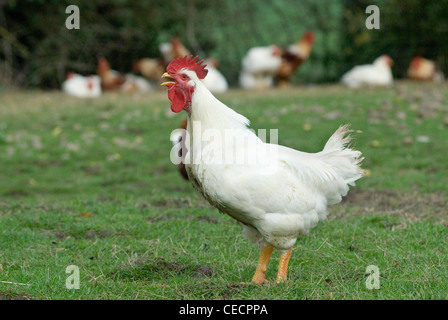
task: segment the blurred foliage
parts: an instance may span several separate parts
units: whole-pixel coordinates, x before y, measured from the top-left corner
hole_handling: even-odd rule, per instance
[[[7,3],[0,9],[2,17],[0,24],[8,37],[3,36],[3,58],[9,65],[14,73],[12,77],[13,83],[17,85],[25,85],[53,87],[57,87],[64,78],[67,71],[72,70],[82,73],[95,73],[97,57],[103,55],[110,59],[116,69],[125,71],[131,68],[133,59],[137,58],[143,52],[150,55],[157,54],[157,40],[156,25],[157,19],[151,18],[158,15],[156,10],[146,1],[79,1],[33,0],[11,1]],[[65,13],[65,8],[71,4],[77,5],[80,10],[80,30],[68,30],[65,25],[65,21],[69,15]],[[158,10],[168,10],[162,6],[164,1],[159,1]]]
[[[116,71],[131,72],[133,60],[143,57],[157,57],[159,44],[170,40],[171,36],[178,36],[189,49],[202,57],[213,56],[219,60],[221,70],[232,84],[236,85],[242,58],[250,47],[274,44],[285,46],[297,41],[306,30],[313,30],[316,34],[316,41],[310,60],[297,71],[293,83],[325,82],[338,80],[342,73],[355,64],[371,62],[374,58],[384,53],[390,54],[395,61],[394,74],[403,77],[411,57],[416,54],[437,60],[446,71],[447,65],[448,0],[419,1],[379,0],[374,1],[358,0],[278,0],[274,1],[260,0],[237,1],[199,0],[178,1],[174,0],[154,0],[148,1],[126,0],[97,1],[14,0],[0,2],[0,85],[59,87],[68,70],[84,74],[95,73],[98,56],[105,56]],[[381,30],[369,30],[365,28],[365,8],[371,4],[377,4],[381,10]],[[81,23],[79,30],[67,30],[64,22],[69,15],[64,12],[67,5],[76,5],[80,8]]]

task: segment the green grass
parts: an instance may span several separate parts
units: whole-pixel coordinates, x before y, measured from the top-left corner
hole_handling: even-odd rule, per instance
[[[288,280],[281,284],[254,285],[250,283],[258,258],[259,250],[241,235],[239,226],[230,218],[210,207],[177,172],[177,168],[169,162],[170,132],[180,124],[184,116],[171,114],[165,92],[137,96],[107,94],[96,100],[75,99],[56,92],[14,92],[2,94],[0,102],[0,299],[448,299],[448,118],[448,87],[440,85],[417,84],[402,82],[393,89],[350,90],[337,86],[298,88],[260,93],[232,91],[218,98],[251,119],[253,129],[279,129],[279,143],[308,152],[318,152],[340,124],[349,123],[364,133],[357,134],[353,145],[365,155],[364,167],[371,174],[361,179],[342,203],[330,208],[332,214],[295,245],[289,268]],[[79,290],[65,288],[67,265],[79,266],[81,279]],[[380,289],[366,289],[366,267],[375,264],[380,270]],[[269,266],[266,278],[274,280],[279,256],[275,252]]]

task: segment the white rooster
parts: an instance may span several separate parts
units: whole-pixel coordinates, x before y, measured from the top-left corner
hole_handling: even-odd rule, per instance
[[[101,86],[101,82],[100,78],[96,75],[84,76],[77,74],[73,72],[69,72],[66,77],[66,80],[62,84],[62,90],[66,93],[73,96],[83,98],[92,98],[100,96],[102,92]]]
[[[338,203],[347,193],[350,185],[363,176],[363,171],[360,167],[361,153],[348,147],[349,139],[347,126],[342,126],[330,137],[323,150],[317,153],[306,153],[278,145],[265,143],[247,128],[249,120],[217,100],[201,81],[207,74],[205,66],[195,58],[186,57],[171,61],[164,76],[174,80],[162,83],[167,88],[172,111],[177,113],[183,110],[187,112],[187,151],[185,163],[189,179],[197,190],[214,206],[220,211],[229,215],[239,221],[243,229],[243,234],[261,247],[261,253],[257,269],[252,281],[258,283],[264,282],[268,261],[274,248],[278,249],[281,253],[277,277],[277,283],[286,279],[288,264],[292,249],[299,235],[306,234],[320,221],[327,217],[327,206]]]
[[[378,58],[371,64],[356,66],[352,69],[343,75],[341,79],[342,83],[351,88],[357,88],[363,86],[392,86],[393,82],[393,77],[391,67],[393,64],[393,60],[387,55],[383,55]]]
[[[263,89],[271,87],[273,86],[275,76],[279,70],[282,63],[282,50],[276,44],[271,46],[263,47],[255,47],[250,49],[242,61],[242,68],[239,80],[241,86],[245,89]]]

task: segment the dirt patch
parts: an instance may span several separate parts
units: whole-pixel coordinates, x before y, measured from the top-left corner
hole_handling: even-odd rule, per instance
[[[193,266],[181,264],[174,262],[168,262],[163,259],[159,258],[155,261],[154,265],[156,265],[158,270],[165,270],[177,273],[186,273],[191,272],[193,273],[193,277],[198,278],[207,277],[212,275],[214,271],[211,267],[204,265],[199,265]]]
[[[42,231],[42,235],[46,235],[54,238],[53,242],[51,243],[56,244],[58,240],[59,241],[63,241],[67,240],[71,238],[79,239],[81,238],[89,240],[100,238],[104,238],[113,236],[114,232],[113,231],[108,229],[102,230],[89,230],[85,231],[82,235],[75,235],[67,233],[60,231],[46,229]]]
[[[179,215],[167,214],[164,214],[149,218],[148,221],[152,223],[156,222],[172,220],[195,220],[208,223],[211,224],[216,224],[222,222],[220,219],[214,216],[210,215],[211,216],[205,215],[196,216],[194,215]]]
[[[140,259],[134,262],[132,266],[127,266],[122,270],[118,272],[119,276],[124,278],[128,278],[132,280],[139,279],[149,279],[161,277],[166,277],[170,275],[177,274],[177,275],[182,274],[188,277],[197,278],[203,278],[212,276],[214,272],[214,268],[204,265],[181,264],[175,261],[168,261],[162,258],[158,258],[152,261],[148,261],[147,259]]]
[[[29,195],[30,194],[26,191],[22,190],[11,190],[4,193],[4,196],[19,197],[25,197]]]
[[[160,167],[156,167],[152,172],[152,173],[154,176],[158,176],[163,174],[167,172],[166,168],[162,166],[158,166]]]
[[[107,195],[105,196],[101,196],[97,197],[97,201],[102,202],[110,202],[114,203],[118,205],[120,205],[120,201],[115,198],[111,196],[107,196]]]
[[[13,292],[0,292],[0,300],[35,300],[37,299],[31,296],[30,296],[26,293],[21,292],[17,293]]]
[[[61,166],[62,162],[58,160],[51,160],[45,161],[41,160],[38,160],[34,161],[34,163],[36,166],[43,167],[52,167],[57,166],[57,167]]]
[[[202,266],[198,266],[194,269],[196,269],[196,272],[194,276],[195,278],[199,278],[212,276],[213,272],[214,272],[213,268],[209,267],[210,266],[200,265]]]
[[[107,229],[105,230],[97,231],[93,230],[89,230],[84,233],[83,236],[84,239],[91,239],[100,238],[109,237],[113,235],[113,231]]]
[[[226,284],[226,289],[224,292],[223,291],[222,298],[227,299],[229,299],[235,296],[235,294],[242,290],[243,289],[247,288],[247,287],[252,284],[242,283],[230,283]]]
[[[355,210],[351,210],[352,214],[369,214],[369,213],[394,215],[403,217],[414,220],[418,220],[430,217],[444,222],[448,221],[448,197],[441,193],[421,194],[416,191],[407,192],[403,192],[387,190],[360,190],[354,189],[349,192],[348,196],[343,199],[342,204],[348,204],[355,207]],[[343,215],[346,210],[336,209],[342,206],[335,206],[335,214],[338,215]]]
[[[172,198],[174,199],[161,199],[153,202],[152,205],[159,208],[163,207],[164,208],[178,208],[193,207],[189,198],[183,199],[178,199]]]
[[[169,271],[180,272],[185,269],[185,266],[181,264],[179,264],[175,262],[168,262],[163,259],[159,258],[155,261],[154,265],[158,266],[157,267],[157,269],[164,269]]]
[[[162,214],[164,215],[159,215],[154,217],[148,218],[148,222],[152,223],[171,220],[183,219],[187,217],[181,217],[176,215],[168,214]]]
[[[48,235],[53,236],[57,239],[60,240],[64,240],[70,237],[69,236],[69,235],[63,232],[59,231],[52,230],[46,229],[45,228],[42,232],[43,235]]]
[[[201,216],[197,217],[197,220],[205,222],[212,224],[216,224],[220,222],[221,220],[211,215],[210,216],[206,215]]]

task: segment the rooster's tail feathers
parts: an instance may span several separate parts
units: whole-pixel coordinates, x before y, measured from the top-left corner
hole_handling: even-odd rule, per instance
[[[349,145],[352,139],[349,133],[361,131],[351,130],[350,131],[348,123],[338,128],[334,134],[330,137],[322,151],[318,153],[321,159],[329,163],[343,178],[348,184],[354,184],[355,181],[365,175],[365,171],[360,166],[363,159],[361,152],[353,149]]]
[[[345,124],[345,125],[340,126],[333,134],[329,139],[326,144],[323,151],[328,151],[341,150],[348,146],[352,139],[350,135],[351,132],[355,132],[355,130],[351,130],[349,129],[350,125],[349,124]]]

